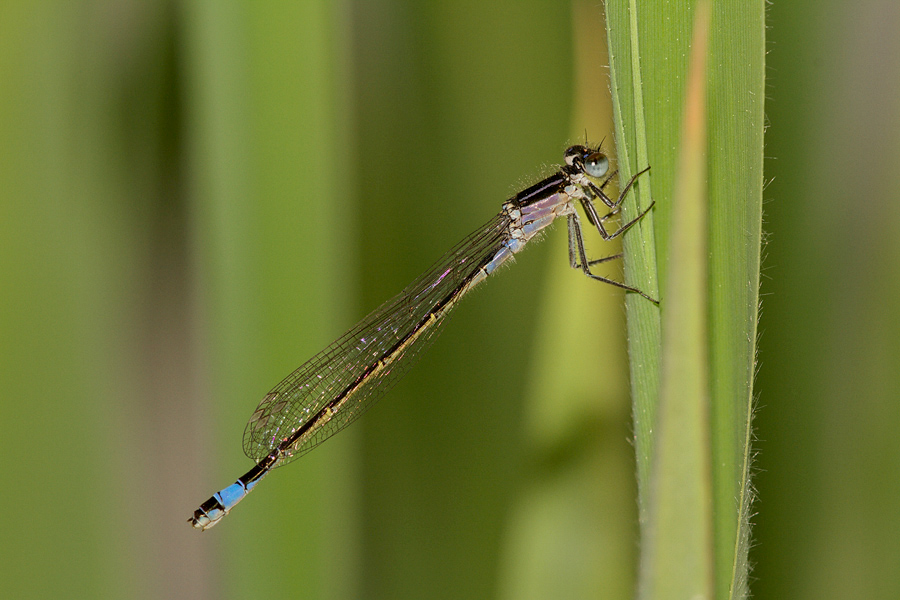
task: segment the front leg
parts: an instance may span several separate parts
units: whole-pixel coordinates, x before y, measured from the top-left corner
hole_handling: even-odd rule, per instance
[[[615,202],[611,201],[607,195],[602,191],[606,186],[613,175],[617,174],[618,171],[614,171],[599,187],[587,178],[586,178],[588,185],[592,192],[604,202],[609,208],[613,209],[613,214],[618,212],[618,208],[624,200],[627,194],[639,176],[649,171],[651,166],[649,166],[631,177],[626,186],[622,189]]]

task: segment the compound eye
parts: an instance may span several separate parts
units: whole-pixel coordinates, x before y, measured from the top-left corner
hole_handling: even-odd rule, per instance
[[[592,177],[597,178],[604,176],[609,171],[609,160],[605,155],[599,152],[594,152],[586,157],[584,160],[584,170],[586,174]]]

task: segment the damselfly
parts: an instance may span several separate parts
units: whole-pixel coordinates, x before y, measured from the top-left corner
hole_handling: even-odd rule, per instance
[[[609,233],[605,224],[621,212],[623,200],[642,171],[632,177],[614,202],[602,191],[616,173],[609,174],[609,160],[598,148],[576,145],[567,149],[564,163],[556,173],[506,200],[500,213],[445,254],[432,268],[283,380],[264,397],[244,428],[243,447],[245,454],[258,462],[250,471],[203,503],[188,521],[202,531],[216,525],[268,472],[301,456],[354,421],[401,378],[436,335],[446,317],[461,298],[510,259],[558,217],[567,217],[570,265],[590,277],[656,301],[638,289],[592,273],[590,266],[621,257],[617,255],[591,261],[587,257],[576,203],[581,205],[590,224],[596,228],[604,240],[611,240],[626,231],[652,209],[653,202],[637,216]],[[598,198],[610,212],[601,218],[592,202]]]

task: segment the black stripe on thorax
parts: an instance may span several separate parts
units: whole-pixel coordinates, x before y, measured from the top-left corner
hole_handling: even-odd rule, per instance
[[[556,193],[561,192],[568,180],[567,176],[560,172],[558,172],[553,175],[516,194],[511,200],[517,208],[521,208],[542,200]]]

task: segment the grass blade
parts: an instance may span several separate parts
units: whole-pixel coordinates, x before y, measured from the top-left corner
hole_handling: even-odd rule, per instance
[[[713,538],[715,565],[715,597],[745,597],[751,492],[749,483],[751,399],[755,360],[762,203],[763,112],[765,53],[765,4],[722,0],[712,7],[706,91],[708,147],[706,160],[708,209],[707,364],[708,373],[710,462],[712,466]],[[662,293],[663,319],[628,298],[628,324],[641,530],[647,527],[649,479],[653,469],[659,373],[660,331],[665,328],[668,281],[672,276],[675,259],[666,253],[673,233],[674,195],[683,112],[692,26],[697,3],[671,5],[633,0],[610,0],[606,8],[619,165],[623,178],[648,164],[653,167],[635,198],[646,206],[652,181],[654,208],[651,233],[642,228],[625,239],[629,282],[639,286],[655,275]],[[648,241],[655,239],[656,255],[647,249]],[[640,162],[646,143],[646,165]]]
[[[706,112],[706,66],[709,20],[709,4],[702,1],[698,7],[692,46],[680,158],[673,198],[673,215],[669,254],[671,264],[663,311],[663,343],[661,389],[650,488],[649,511],[640,579],[640,596],[644,598],[712,598],[713,588],[711,473],[709,443],[709,402],[707,349],[707,279]]]

